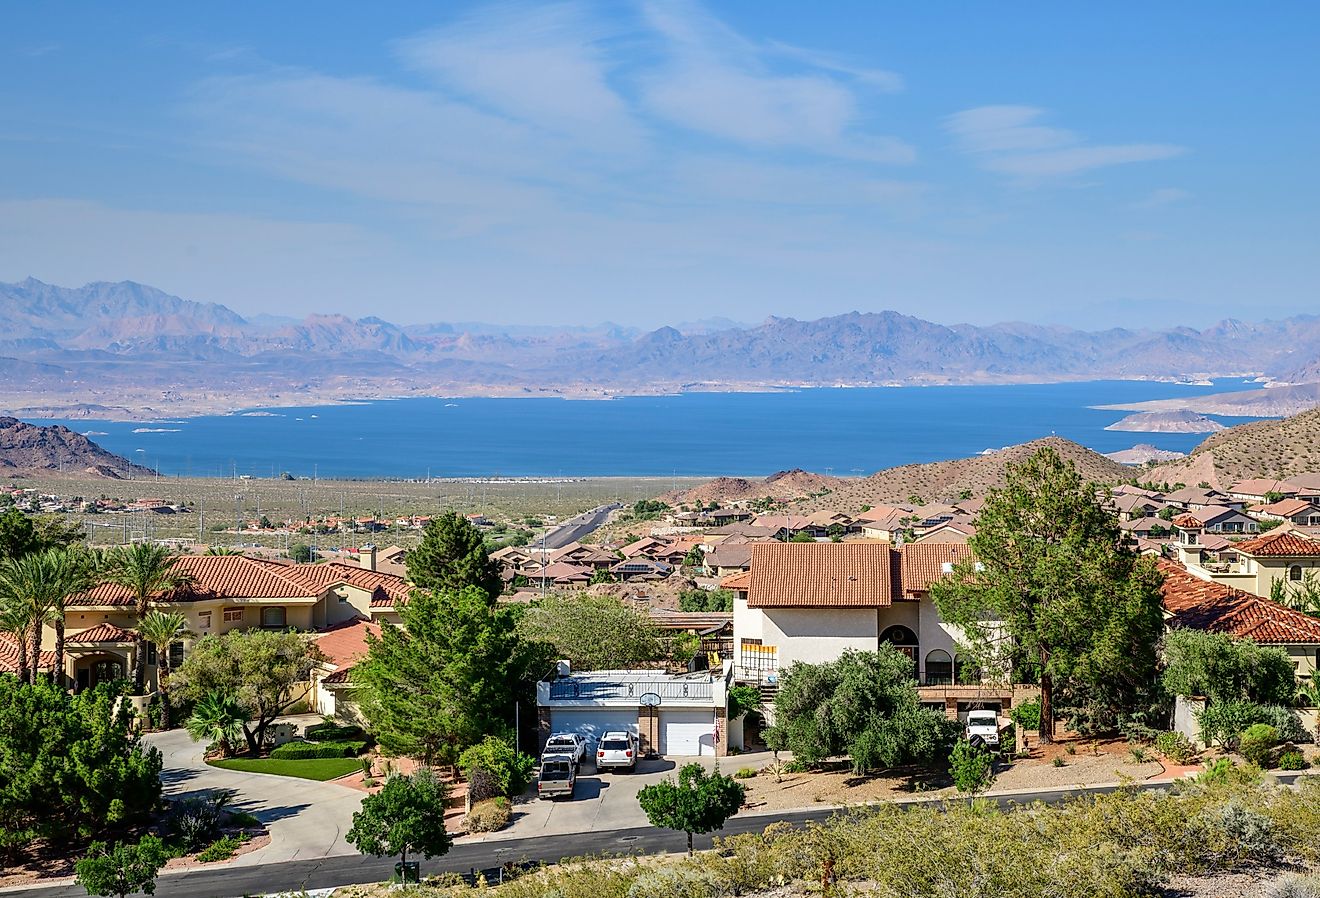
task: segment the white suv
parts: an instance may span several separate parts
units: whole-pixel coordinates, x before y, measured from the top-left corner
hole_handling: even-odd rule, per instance
[[[598,771],[608,768],[621,768],[631,771],[635,770],[638,753],[638,738],[629,732],[615,731],[606,733],[599,739],[596,755],[596,767]]]
[[[1000,741],[997,711],[992,710],[974,710],[968,712],[966,720],[966,736],[969,740],[975,737],[980,737],[984,743],[993,749],[997,749]]]

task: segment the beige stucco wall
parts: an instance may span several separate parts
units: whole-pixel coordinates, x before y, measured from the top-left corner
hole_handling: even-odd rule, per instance
[[[784,668],[795,662],[816,663],[833,660],[847,650],[874,651],[878,641],[877,612],[874,608],[845,609],[837,608],[821,609],[775,608],[762,610],[762,639],[765,644],[778,646],[779,668]]]
[[[1315,676],[1317,671],[1317,652],[1320,652],[1320,647],[1312,646],[1288,646],[1283,648],[1294,663],[1298,678],[1310,678]]]

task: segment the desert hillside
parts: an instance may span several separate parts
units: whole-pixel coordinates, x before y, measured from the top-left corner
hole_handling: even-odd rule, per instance
[[[1133,469],[1060,437],[1049,437],[979,456],[931,463],[913,464],[883,470],[864,478],[830,478],[799,471],[780,473],[760,482],[737,478],[720,478],[690,490],[668,494],[664,498],[672,504],[718,501],[736,501],[767,497],[791,502],[794,511],[808,512],[823,508],[855,513],[865,506],[905,502],[915,496],[926,502],[955,500],[966,490],[977,496],[1003,484],[1006,465],[1024,460],[1041,447],[1049,446],[1077,465],[1084,478],[1101,483],[1116,483],[1134,475]]]
[[[1256,477],[1284,478],[1304,473],[1320,472],[1320,407],[1279,420],[1259,421],[1233,427],[1209,436],[1185,459],[1157,465],[1141,477],[1155,480],[1193,484],[1205,481],[1221,489],[1240,479]]]
[[[106,450],[82,435],[62,426],[42,426],[30,424],[11,417],[0,417],[0,472],[9,475],[25,472],[47,471],[80,472],[98,476],[128,478],[153,476],[153,472]]]

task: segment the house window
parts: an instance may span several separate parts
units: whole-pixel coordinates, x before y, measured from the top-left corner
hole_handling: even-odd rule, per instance
[[[339,604],[348,604],[348,596],[345,594],[338,595],[338,600]]]
[[[198,614],[199,620],[199,629],[208,630],[211,628],[212,611],[203,611]]]
[[[286,626],[286,609],[283,607],[268,607],[262,609],[261,616],[261,626],[264,628],[282,628]]]
[[[242,622],[244,619],[244,609],[240,607],[236,608],[226,608],[223,612],[223,622]]]
[[[953,661],[948,652],[940,649],[932,650],[926,657],[925,664],[925,680],[928,685],[951,685],[953,681]]]
[[[147,642],[146,662],[148,666],[155,666],[157,663],[157,648],[154,642]]]
[[[762,645],[762,640],[745,638],[740,641],[740,665],[746,671],[755,673],[762,672],[771,672],[777,669],[777,647]]]
[[[916,663],[917,658],[918,640],[916,635],[909,628],[902,626],[891,626],[880,635],[879,642],[892,644]]]
[[[1294,565],[1289,568],[1289,580],[1293,582],[1301,582],[1303,579],[1303,573],[1301,565]]]
[[[177,669],[182,664],[184,656],[184,644],[181,642],[175,642],[170,645],[169,655],[171,668]]]

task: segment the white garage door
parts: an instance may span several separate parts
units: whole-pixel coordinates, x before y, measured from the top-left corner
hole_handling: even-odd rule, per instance
[[[628,731],[638,734],[638,718],[636,710],[619,709],[565,710],[556,709],[551,711],[551,728],[553,733],[579,733],[587,739],[589,753],[595,755],[597,739],[605,733],[612,731]]]
[[[667,756],[682,756],[715,755],[713,710],[665,710],[661,709],[660,716],[659,752]]]

